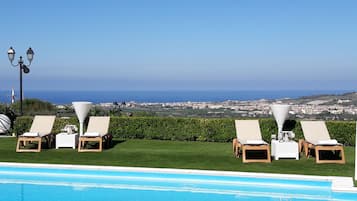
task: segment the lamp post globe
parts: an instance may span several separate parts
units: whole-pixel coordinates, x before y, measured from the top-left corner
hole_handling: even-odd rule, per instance
[[[30,63],[31,63],[33,59],[34,53],[31,47],[29,47],[29,50],[28,48],[26,55],[27,53],[27,57]]]
[[[13,62],[15,54],[15,50],[11,47],[10,47],[7,53],[8,53],[8,57],[11,63]]]

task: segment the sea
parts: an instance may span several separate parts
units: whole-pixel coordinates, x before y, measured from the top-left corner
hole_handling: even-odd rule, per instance
[[[81,91],[53,91],[29,90],[23,92],[24,98],[34,98],[50,102],[56,104],[69,104],[74,101],[89,101],[94,103],[125,102],[130,102],[132,101],[140,103],[146,102],[155,103],[184,102],[220,102],[230,100],[239,100],[241,101],[266,99],[270,100],[292,98],[297,98],[305,96],[322,95],[338,95],[351,92],[351,90],[236,90],[195,90],[191,91],[187,90],[157,91],[153,90],[139,91],[88,91],[89,90]],[[11,103],[11,90],[6,91],[2,90],[0,93],[0,103]],[[19,94],[15,92],[15,100]]]

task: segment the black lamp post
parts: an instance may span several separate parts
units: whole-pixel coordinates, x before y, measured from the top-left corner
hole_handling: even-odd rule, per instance
[[[24,64],[24,62],[22,56],[20,56],[17,64],[15,65],[14,66],[13,62],[15,55],[15,51],[11,46],[10,48],[7,53],[8,53],[8,57],[11,64],[13,67],[19,66],[20,72],[20,115],[23,115],[23,106],[22,99],[23,101],[22,83],[22,72],[26,73],[26,74],[30,72],[29,66],[30,66],[33,59],[34,53],[30,46],[30,48],[26,52],[29,63],[28,65]]]

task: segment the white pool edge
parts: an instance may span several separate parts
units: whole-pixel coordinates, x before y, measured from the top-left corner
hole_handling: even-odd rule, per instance
[[[24,167],[39,168],[56,168],[75,169],[92,170],[123,171],[134,172],[136,171],[152,173],[162,173],[185,174],[197,174],[215,176],[238,176],[258,178],[286,179],[303,180],[324,181],[328,181],[332,182],[332,191],[337,192],[352,192],[357,193],[357,189],[354,185],[353,179],[352,177],[330,176],[318,176],[306,175],[286,174],[264,173],[241,172],[231,171],[222,171],[206,170],[184,169],[162,168],[131,167],[113,166],[106,166],[84,165],[60,164],[50,164],[28,163],[20,163],[4,162],[0,162],[0,166]]]

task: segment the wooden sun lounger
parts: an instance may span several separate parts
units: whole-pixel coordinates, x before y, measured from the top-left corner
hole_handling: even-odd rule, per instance
[[[331,140],[329,135],[328,130],[324,121],[301,121],[301,126],[304,134],[305,140],[304,139],[303,144],[305,155],[308,159],[309,157],[313,148],[315,151],[315,157],[316,163],[332,163],[345,164],[345,160],[344,149],[343,145],[339,143],[335,143],[329,144],[319,143],[319,142]],[[336,152],[340,155],[340,159],[335,159],[331,160],[327,159],[321,159],[320,156],[320,151],[329,151]]]
[[[96,117],[92,116],[89,120],[88,127],[86,133],[83,135],[79,137],[78,152],[101,152],[103,148],[103,143],[106,143],[107,145],[108,146],[112,138],[113,137],[109,134],[108,134],[110,119],[110,117]],[[97,149],[95,148],[86,148],[86,144],[89,142],[95,142],[99,143],[99,147]]]
[[[49,147],[51,147],[53,140],[53,136],[51,132],[52,130],[55,119],[55,116],[49,116],[45,115],[41,116],[42,115],[39,115],[35,116],[33,121],[29,132],[19,136],[17,140],[16,152],[40,152],[42,147],[41,146],[43,138],[47,141]],[[36,143],[38,148],[34,149],[29,149],[25,148],[25,146],[30,143]]]
[[[270,163],[271,161],[270,151],[270,147],[267,143],[262,140],[260,128],[258,120],[236,120],[235,123],[237,138],[233,140],[233,151],[235,156],[239,158],[240,152],[242,153],[242,162],[244,163],[257,162]],[[265,151],[266,154],[266,158],[260,159],[248,159],[247,156],[247,151]]]

